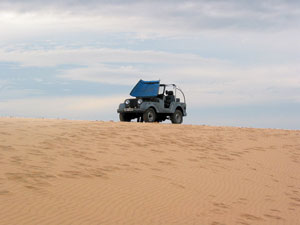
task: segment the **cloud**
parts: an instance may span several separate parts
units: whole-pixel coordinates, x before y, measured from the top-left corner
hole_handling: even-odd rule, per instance
[[[10,83],[6,80],[0,80],[0,96],[2,94],[5,89],[6,89],[9,84]]]
[[[0,116],[32,117],[58,118],[81,119],[87,118],[94,119],[108,119],[116,117],[116,111],[118,107],[119,103],[123,102],[124,97],[116,96],[105,97],[89,96],[74,96],[70,97],[52,97],[34,98],[12,99],[8,101],[0,101]],[[110,114],[115,113],[112,115]]]
[[[88,48],[70,49],[59,48],[50,50],[36,50],[20,51],[16,50],[8,52],[4,51],[0,51],[0,60],[5,60],[18,62],[23,66],[29,66],[44,67],[42,66],[55,67],[61,65],[77,65],[73,68],[61,69],[57,76],[61,81],[66,80],[71,80],[95,82],[117,85],[134,85],[138,79],[150,80],[155,79],[161,79],[162,82],[179,84],[187,94],[189,102],[194,106],[207,105],[223,105],[252,104],[256,103],[286,101],[295,102],[300,101],[300,82],[299,78],[300,66],[296,63],[269,64],[259,65],[240,65],[230,62],[214,59],[205,59],[194,54],[188,54],[170,53],[159,51],[140,51],[121,49],[92,49]]]
[[[48,32],[50,33],[54,31],[64,32],[64,28],[69,32],[75,32],[79,29],[81,30],[103,32],[131,32],[139,34],[145,37],[158,36],[167,36],[202,35],[206,32],[235,30],[246,31],[259,32],[268,30],[273,31],[292,29],[296,29],[299,25],[300,9],[300,5],[299,1],[287,1],[281,0],[269,1],[251,0],[239,1],[234,0],[224,1],[217,0],[209,1],[200,0],[180,1],[140,1],[136,0],[118,1],[45,1],[41,0],[23,1],[11,1],[5,0],[0,2],[0,27],[3,28],[13,35],[26,30],[32,32],[36,35],[36,30]]]
[[[210,59],[206,59],[194,54],[178,54],[152,50],[140,51],[125,49],[93,48],[83,48],[70,49],[66,48],[58,48],[46,50],[45,49],[35,50],[20,50],[16,49],[8,50],[0,50],[0,61],[5,62],[17,62],[25,66],[35,66],[39,67],[48,66],[54,66],[67,64],[88,65],[103,63],[149,63],[171,64],[169,63],[183,64],[204,63],[209,61],[213,62],[218,60]]]

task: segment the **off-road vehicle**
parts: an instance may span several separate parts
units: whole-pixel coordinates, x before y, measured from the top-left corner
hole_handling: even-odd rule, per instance
[[[127,99],[119,105],[117,112],[119,113],[120,121],[124,121],[129,122],[134,119],[137,119],[138,122],[161,122],[169,119],[173,122],[171,123],[180,124],[183,122],[183,116],[187,116],[186,109],[186,103],[185,96],[181,89],[174,84],[160,84],[160,81],[146,81],[140,80],[135,86],[130,93],[131,96],[136,98]],[[182,95],[183,103],[179,97],[178,99],[178,94]]]

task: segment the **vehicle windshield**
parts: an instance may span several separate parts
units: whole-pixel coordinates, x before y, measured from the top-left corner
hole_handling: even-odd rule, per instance
[[[159,95],[163,95],[164,93],[165,86],[159,86],[158,96]]]

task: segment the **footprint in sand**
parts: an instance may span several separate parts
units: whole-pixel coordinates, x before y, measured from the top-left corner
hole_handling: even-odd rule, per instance
[[[6,190],[0,190],[0,195],[5,195],[10,194],[10,192]]]
[[[245,219],[248,220],[253,221],[251,222],[257,221],[255,222],[261,221],[265,220],[264,219],[260,217],[252,215],[253,214],[249,214],[245,213],[246,214],[241,214],[240,216]]]

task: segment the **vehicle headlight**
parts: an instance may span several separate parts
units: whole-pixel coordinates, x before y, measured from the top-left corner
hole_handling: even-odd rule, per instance
[[[130,100],[128,98],[126,101],[125,99],[125,104],[128,105],[130,104]]]
[[[138,101],[137,101],[139,105],[142,104],[143,100],[142,99],[138,99]]]

